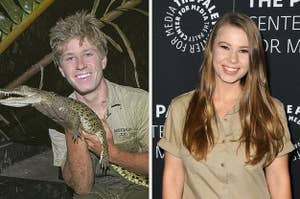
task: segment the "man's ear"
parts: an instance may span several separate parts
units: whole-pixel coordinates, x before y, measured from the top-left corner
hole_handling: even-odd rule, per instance
[[[104,56],[100,62],[101,62],[102,69],[103,71],[106,67],[107,63],[107,56]]]

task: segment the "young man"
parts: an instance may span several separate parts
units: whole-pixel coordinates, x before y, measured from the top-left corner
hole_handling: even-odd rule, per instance
[[[130,171],[147,176],[148,174],[148,135],[149,131],[148,122],[148,93],[140,89],[118,85],[107,80],[103,75],[103,71],[106,67],[107,63],[107,43],[100,29],[101,22],[92,15],[81,12],[59,21],[50,31],[50,45],[55,55],[55,62],[58,66],[59,70],[74,89],[74,93],[70,96],[88,105],[103,121],[107,137],[110,162],[118,165]],[[78,143],[72,140],[72,132],[66,128],[64,134],[50,128],[49,132],[52,143],[54,156],[54,165],[61,167],[64,180],[75,191],[74,198],[124,198],[137,199],[148,198],[148,189],[142,186],[132,184],[111,169],[105,175],[95,177],[93,169],[90,151],[99,156],[101,152],[101,146],[100,142],[96,136],[82,132],[83,139],[78,139]]]

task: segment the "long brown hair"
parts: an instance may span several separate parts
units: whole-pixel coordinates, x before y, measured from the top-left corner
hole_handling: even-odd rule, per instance
[[[257,164],[266,154],[268,162],[272,161],[283,148],[283,140],[284,130],[274,103],[271,97],[267,81],[266,65],[264,51],[260,34],[258,29],[254,22],[246,15],[239,13],[228,13],[222,16],[215,25],[209,37],[204,54],[204,59],[201,68],[201,77],[200,84],[196,90],[189,104],[183,135],[183,142],[192,155],[197,160],[205,159],[210,150],[212,149],[215,143],[211,122],[216,119],[216,114],[212,98],[215,87],[215,73],[213,67],[212,56],[213,44],[220,28],[225,25],[229,25],[240,28],[246,33],[249,43],[250,48],[249,53],[249,68],[248,73],[241,79],[242,95],[240,102],[240,107],[239,112],[242,129],[242,133],[239,139],[240,144],[245,144],[245,154],[247,159],[247,163],[252,164]]]

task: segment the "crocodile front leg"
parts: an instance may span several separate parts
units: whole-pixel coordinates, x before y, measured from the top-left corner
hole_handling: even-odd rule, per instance
[[[95,172],[96,175],[100,175],[102,173],[106,171],[106,170],[109,166],[109,158],[107,142],[105,132],[103,131],[98,131],[100,132],[96,132],[95,134],[99,140],[102,146],[102,150],[100,156],[99,163],[96,165]]]

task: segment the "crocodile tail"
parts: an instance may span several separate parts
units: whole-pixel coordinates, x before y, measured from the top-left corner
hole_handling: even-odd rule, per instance
[[[114,170],[120,175],[127,180],[137,185],[143,186],[145,187],[149,187],[149,181],[147,177],[140,175],[137,174],[129,171],[125,169],[120,166],[113,164],[111,164],[110,167]]]

